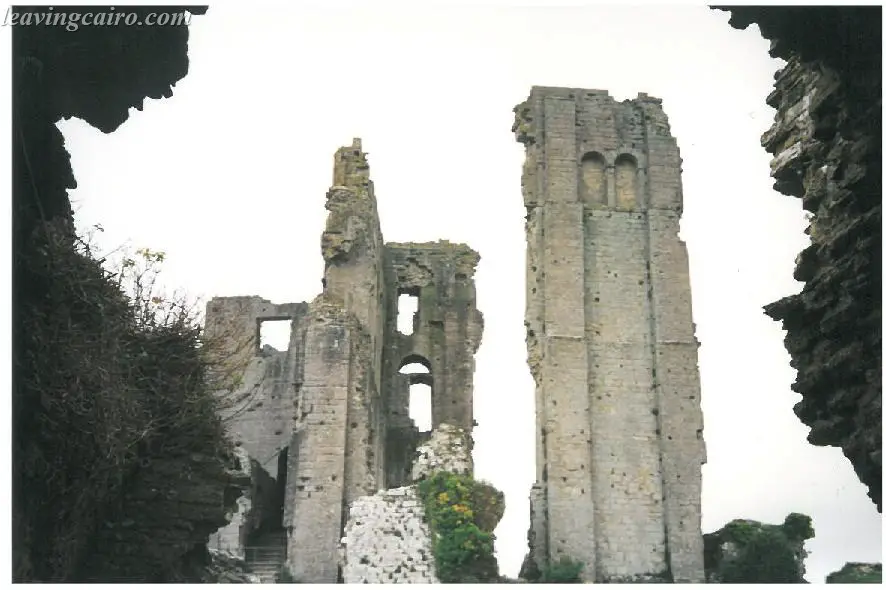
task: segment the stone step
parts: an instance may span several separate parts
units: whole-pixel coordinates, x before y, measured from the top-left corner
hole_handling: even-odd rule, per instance
[[[245,560],[249,563],[274,562],[280,562],[285,561],[285,555],[281,553],[282,554],[271,556],[265,556],[255,557],[251,559]]]
[[[279,561],[268,561],[247,563],[246,565],[253,571],[273,569],[279,569],[284,564],[282,559]]]
[[[262,583],[275,583],[278,575],[285,562],[286,556],[286,545],[287,539],[285,530],[280,532],[266,533],[254,541],[251,545],[246,547],[246,562],[250,571],[258,576]]]
[[[275,567],[279,568],[285,561],[281,559],[279,560],[258,561],[254,562],[247,562],[247,564],[252,570],[272,568]]]

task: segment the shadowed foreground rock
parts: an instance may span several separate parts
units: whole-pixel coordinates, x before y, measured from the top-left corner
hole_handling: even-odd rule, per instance
[[[787,60],[787,65],[776,73],[775,89],[765,101],[778,111],[773,126],[762,138],[763,145],[773,156],[771,167],[776,191],[802,199],[804,209],[811,214],[808,231],[812,242],[797,258],[794,278],[804,283],[802,291],[766,306],[766,314],[782,322],[787,333],[785,345],[799,374],[792,388],[804,397],[795,407],[795,413],[811,430],[807,440],[814,445],[840,447],[881,512],[882,451],[882,330],[881,147],[882,7],[794,7],[723,7],[731,13],[730,24],[741,30],[756,22],[763,36],[772,41],[771,56]]]
[[[20,25],[13,27],[13,347],[13,575],[15,581],[131,578],[160,580],[174,578],[211,530],[226,521],[226,507],[234,503],[229,457],[168,452],[162,444],[132,442],[124,409],[136,411],[141,384],[125,380],[134,368],[146,376],[148,368],[120,362],[116,353],[130,345],[125,302],[93,261],[76,249],[72,212],[67,190],[77,187],[61,133],[55,125],[61,118],[78,117],[104,132],[114,131],[128,118],[130,106],[140,109],[145,98],[170,97],[173,85],[188,72],[187,29],[182,11],[203,15],[207,7],[126,7],[141,22],[151,13],[178,24],[146,26],[74,26],[36,24],[37,14],[46,19],[47,7],[16,7],[9,15]],[[70,22],[70,15],[105,10],[97,7],[55,7],[52,18]],[[101,339],[113,318],[127,335],[113,342]],[[198,443],[196,451],[218,444],[207,422],[207,439]],[[136,333],[137,346],[147,346],[156,334]],[[176,371],[166,371],[171,391],[178,387]],[[95,429],[91,445],[82,425]],[[167,442],[176,440],[174,429],[164,433]],[[51,323],[62,316],[65,326]]]

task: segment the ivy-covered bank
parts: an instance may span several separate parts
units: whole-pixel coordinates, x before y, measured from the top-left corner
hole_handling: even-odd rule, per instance
[[[494,553],[494,529],[504,511],[504,495],[487,484],[475,481],[470,475],[462,475],[444,471],[435,473],[418,484],[419,492],[424,504],[426,518],[431,531],[433,552],[438,579],[444,583],[494,583],[499,581],[498,566]]]

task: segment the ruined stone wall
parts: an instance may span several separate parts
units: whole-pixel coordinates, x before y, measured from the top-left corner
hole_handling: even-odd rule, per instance
[[[527,339],[530,367],[536,381],[538,489],[534,496],[533,554],[539,564],[566,556],[586,563],[583,575],[589,581],[611,581],[656,575],[678,581],[703,581],[700,511],[701,465],[704,461],[696,342],[692,320],[686,248],[677,236],[682,205],[679,153],[658,100],[642,94],[636,100],[617,103],[604,91],[534,87],[527,102],[518,106],[514,132],[527,149],[522,183],[527,211]]]
[[[770,55],[787,60],[787,65],[776,73],[775,88],[765,102],[777,110],[773,127],[761,138],[765,149],[773,155],[771,169],[776,191],[802,199],[803,208],[810,214],[810,244],[797,258],[794,278],[804,283],[801,292],[766,306],[765,313],[782,322],[787,333],[785,344],[798,374],[792,389],[803,395],[794,412],[811,429],[807,440],[814,445],[841,447],[878,509],[882,510],[882,213],[882,8],[878,6],[730,7],[732,25],[741,29],[756,21],[764,37],[772,40]]]
[[[223,418],[235,444],[243,446],[251,458],[257,461],[272,478],[276,478],[281,451],[289,446],[297,413],[298,394],[302,380],[304,347],[298,336],[300,327],[306,320],[308,305],[303,303],[274,304],[259,297],[215,297],[207,304],[206,321],[206,339],[213,344],[213,351],[220,355],[215,370],[224,373],[220,381],[231,385],[232,389],[218,392],[223,398]],[[261,321],[292,320],[292,329],[289,349],[284,351],[277,351],[269,347],[260,348],[259,334]]]
[[[384,245],[373,184],[370,178],[368,161],[360,139],[354,139],[350,147],[343,147],[336,151],[332,186],[327,195],[326,207],[329,213],[322,239],[322,251],[325,262],[324,295],[331,301],[339,301],[344,309],[353,314],[368,336],[368,345],[359,349],[360,357],[353,360],[360,373],[354,375],[353,395],[349,398],[347,444],[347,486],[345,492],[345,502],[384,487],[383,448],[385,425],[381,391],[383,350],[387,341],[385,331],[388,293],[385,288],[384,276],[385,260]]]
[[[273,516],[273,505],[276,483],[247,452],[242,446],[234,447],[234,454],[241,471],[241,477],[249,482],[244,487],[244,492],[237,499],[235,511],[228,515],[229,523],[213,533],[206,544],[208,548],[238,559],[246,559],[246,548],[250,534],[260,528],[264,520]]]
[[[287,562],[293,577],[310,583],[334,583],[338,580],[337,551],[345,516],[344,510],[347,481],[346,449],[350,418],[348,412],[349,398],[353,395],[357,374],[356,367],[368,344],[368,336],[353,316],[342,309],[337,301],[331,301],[322,295],[311,304],[310,319],[306,327],[305,381],[302,390],[303,411],[298,427],[298,459],[296,465],[291,461],[287,484],[286,505],[290,507],[291,515]]]
[[[409,484],[408,474],[417,439],[417,432],[409,417],[409,377],[398,373],[405,364],[416,363],[424,365],[430,373],[412,375],[412,383],[428,384],[432,390],[432,428],[436,429],[443,422],[469,430],[473,428],[473,375],[475,368],[474,356],[482,339],[483,317],[476,307],[475,269],[480,256],[466,245],[441,241],[430,243],[388,243],[385,247],[387,266],[386,290],[394,307],[400,294],[415,295],[419,300],[412,334],[406,335],[397,331],[397,313],[390,313],[386,327],[385,370],[385,389],[389,392],[388,407],[388,477],[392,486]]]
[[[286,477],[281,525],[287,530],[286,566],[295,578],[308,583],[333,583],[341,579],[336,552],[352,501],[384,489],[410,483],[415,449],[429,434],[419,433],[409,417],[409,377],[398,372],[406,362],[423,362],[433,373],[418,377],[434,387],[434,427],[445,421],[470,431],[473,423],[472,404],[473,357],[482,336],[482,316],[477,309],[473,276],[479,256],[467,246],[445,242],[425,244],[384,244],[367,158],[358,138],[336,152],[332,186],[327,194],[326,208],[329,212],[321,244],[325,264],[322,294],[311,303],[276,305],[257,297],[214,298],[207,307],[206,336],[218,358],[216,370],[231,391],[220,391],[226,402],[226,418],[235,440],[277,480]],[[278,351],[258,345],[260,322],[275,319],[293,320],[288,350]],[[407,337],[397,332],[397,299],[403,291],[420,296],[420,308],[414,335]],[[219,532],[218,542],[237,543],[239,526]]]

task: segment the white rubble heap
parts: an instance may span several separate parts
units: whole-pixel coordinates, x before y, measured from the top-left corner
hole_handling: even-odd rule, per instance
[[[438,583],[432,551],[431,534],[425,521],[423,505],[415,485],[382,491],[374,495],[359,498],[351,504],[348,519],[341,542],[341,558],[344,583]],[[473,469],[470,443],[464,430],[442,423],[433,432],[429,441],[418,449],[412,475],[416,482],[439,470],[461,474],[471,474]]]
[[[414,486],[386,490],[372,496],[358,498],[352,505],[342,541],[344,562],[343,567],[343,583],[438,583],[433,559],[430,532],[424,521],[424,511]]]

